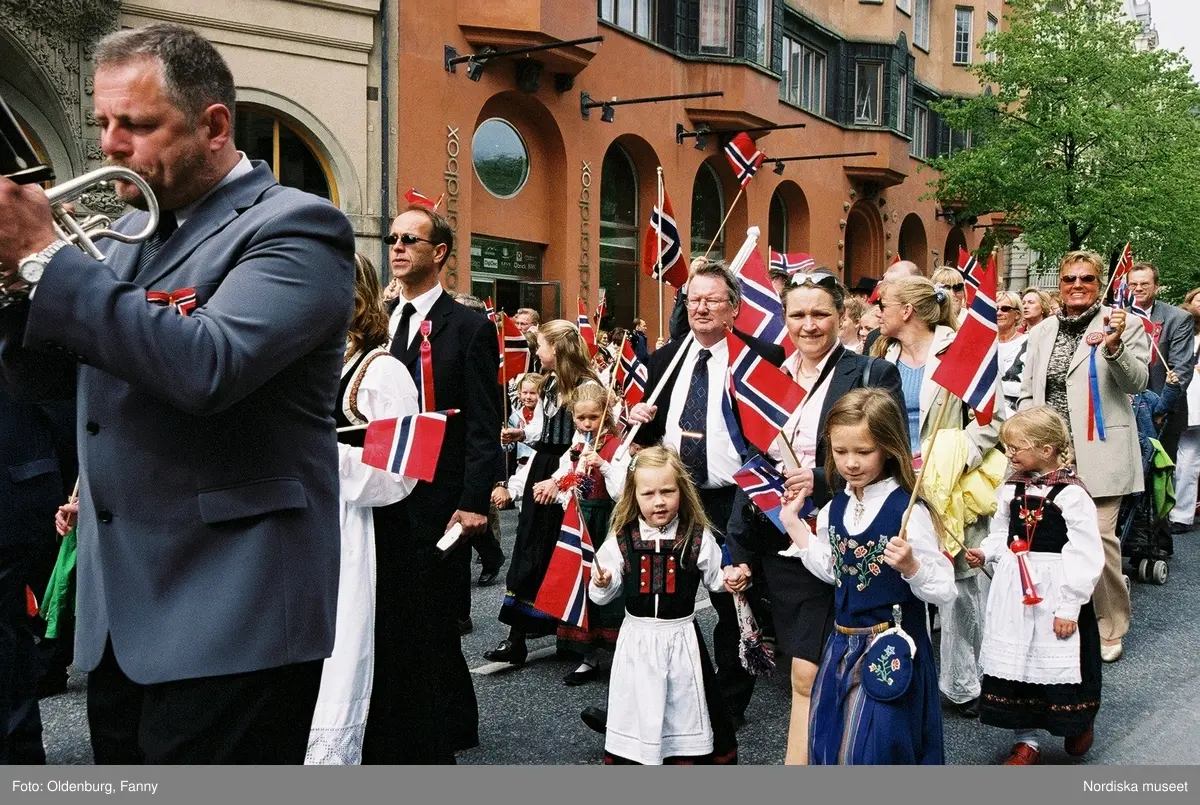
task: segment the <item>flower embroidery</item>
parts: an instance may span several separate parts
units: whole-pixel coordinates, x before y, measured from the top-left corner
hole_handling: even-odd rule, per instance
[[[867,551],[866,547],[861,545],[854,550],[854,556],[860,559],[866,555]]]
[[[868,667],[869,671],[875,675],[880,681],[890,686],[894,684],[892,677],[892,673],[899,670],[901,664],[899,658],[894,658],[895,652],[894,646],[888,645],[881,654],[878,662],[870,663]],[[887,662],[891,657],[891,663]]]

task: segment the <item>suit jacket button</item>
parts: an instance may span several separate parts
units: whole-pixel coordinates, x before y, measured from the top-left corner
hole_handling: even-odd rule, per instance
[[[110,524],[113,518],[111,512],[105,509],[97,510],[97,518],[100,523],[105,524]]]
[[[100,426],[96,422],[92,421],[88,421],[86,424],[86,430],[90,435],[94,435],[98,434],[100,430]]]

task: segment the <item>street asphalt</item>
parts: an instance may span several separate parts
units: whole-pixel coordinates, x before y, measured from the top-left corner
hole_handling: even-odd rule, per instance
[[[1200,531],[1176,537],[1170,577],[1165,585],[1133,583],[1133,628],[1125,640],[1125,658],[1104,668],[1103,704],[1097,721],[1095,745],[1082,760],[1066,756],[1059,741],[1042,737],[1044,764],[1200,764],[1200,675],[1194,674],[1197,639],[1191,628],[1191,615],[1200,610]],[[601,762],[604,739],[583,725],[578,715],[585,706],[605,704],[607,682],[600,679],[576,688],[563,685],[562,678],[576,663],[556,657],[552,638],[530,641],[531,660],[521,669],[487,662],[482,655],[506,635],[506,628],[495,620],[504,592],[503,573],[495,586],[472,589],[474,630],[463,638],[463,652],[474,674],[480,714],[480,746],[459,754],[459,762],[469,764],[592,764]],[[738,732],[740,761],[749,764],[777,764],[783,762],[790,698],[786,670],[782,665],[775,675],[759,680],[743,728]],[[73,673],[66,693],[42,700],[45,749],[50,764],[91,764],[83,675]],[[946,757],[949,764],[994,764],[1007,756],[1011,734],[944,710]],[[502,544],[510,554],[516,527],[515,512],[502,512]],[[710,645],[715,615],[704,600],[697,614]]]

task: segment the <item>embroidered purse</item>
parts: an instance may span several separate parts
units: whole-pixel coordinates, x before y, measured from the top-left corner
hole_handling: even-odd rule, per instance
[[[877,635],[864,653],[861,668],[861,684],[867,694],[874,699],[887,702],[894,701],[905,694],[913,680],[916,649],[915,641],[902,629],[902,615],[899,605],[893,605],[893,618],[895,625]]]

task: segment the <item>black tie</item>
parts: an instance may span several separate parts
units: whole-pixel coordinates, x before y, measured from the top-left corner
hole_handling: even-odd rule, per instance
[[[178,227],[177,221],[174,212],[166,211],[161,214],[158,227],[152,235],[144,241],[138,261],[138,273],[150,266],[163,246]]]
[[[415,311],[415,306],[410,302],[406,302],[402,309],[402,314],[392,341],[391,354],[402,361],[408,349],[409,341],[409,323]]]
[[[708,479],[705,431],[707,426],[708,388],[708,378],[707,361],[712,354],[708,349],[701,349],[697,356],[683,410],[679,420],[679,425],[682,432],[680,442],[680,458],[697,486],[703,486]]]

